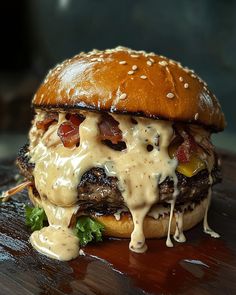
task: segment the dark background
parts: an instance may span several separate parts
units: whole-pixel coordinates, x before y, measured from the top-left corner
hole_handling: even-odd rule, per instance
[[[96,48],[101,49],[114,47],[118,45],[155,52],[180,61],[182,64],[194,69],[208,84],[219,99],[226,116],[228,123],[226,133],[231,140],[236,132],[236,100],[235,95],[236,73],[236,1],[204,0],[193,1],[187,0],[178,1],[132,0],[111,1],[107,0],[31,0],[9,1],[1,1],[0,17],[1,27],[0,92],[0,129],[3,133],[16,132],[26,133],[32,117],[30,109],[30,102],[34,93],[47,71],[57,63],[81,51],[86,51]]]

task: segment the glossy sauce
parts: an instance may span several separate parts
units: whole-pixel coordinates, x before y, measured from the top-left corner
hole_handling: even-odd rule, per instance
[[[69,227],[72,216],[77,212],[79,206],[66,207],[62,207],[54,205],[46,199],[35,199],[38,205],[44,209],[48,219],[49,225],[48,227],[45,227],[38,231],[36,231],[31,234],[30,241],[32,245],[35,249],[41,253],[53,258],[60,260],[67,261],[77,257],[79,254],[79,240],[74,233]]]
[[[54,236],[55,227],[68,229],[74,211],[68,210],[75,207],[77,200],[77,187],[83,174],[93,167],[104,167],[108,176],[116,176],[118,180],[118,185],[127,206],[132,216],[134,227],[131,237],[129,248],[136,253],[145,252],[147,248],[143,231],[143,221],[153,205],[159,201],[158,185],[168,177],[173,178],[174,186],[173,200],[169,202],[171,206],[166,246],[173,247],[170,235],[170,229],[174,213],[175,201],[178,194],[177,185],[177,178],[175,172],[178,163],[176,159],[169,157],[168,150],[173,134],[172,122],[135,117],[138,124],[134,124],[129,116],[117,115],[112,115],[119,123],[119,127],[122,132],[127,148],[122,151],[116,151],[106,146],[100,141],[98,125],[101,114],[89,112],[81,112],[86,117],[80,126],[80,147],[64,148],[57,133],[58,128],[65,119],[65,113],[60,113],[58,123],[53,123],[38,142],[33,138],[38,135],[34,125],[31,130],[30,135],[31,144],[29,153],[32,161],[36,165],[33,172],[36,187],[42,199],[47,200],[47,206],[43,200],[39,205],[45,209],[47,215],[52,214],[47,209],[49,205],[61,208],[68,208],[67,219],[67,225],[61,223],[59,218],[55,226],[49,219],[50,227],[32,235],[31,240],[33,246],[48,256],[49,251],[45,251],[45,240],[43,236],[49,237],[50,233]],[[180,230],[183,226],[179,221],[179,233],[182,241],[183,235]],[[147,145],[153,145],[153,151],[147,151]],[[59,253],[58,247],[56,245],[52,251]],[[73,250],[70,258],[74,257]],[[58,259],[64,260],[63,255]],[[41,111],[38,116],[42,117]],[[43,239],[44,244],[40,243]],[[38,120],[37,116],[34,122]]]
[[[131,235],[130,250],[137,252],[144,252],[147,248],[145,242],[145,237],[143,231],[143,221],[145,217],[154,203],[158,202],[158,184],[165,180],[168,176],[174,180],[175,188],[175,194],[177,197],[177,179],[175,173],[177,162],[175,159],[170,159],[168,152],[168,148],[173,134],[172,123],[164,121],[141,118],[136,118],[137,124],[133,124],[130,117],[118,115],[113,116],[119,123],[127,149],[121,152],[113,150],[101,143],[99,136],[98,124],[100,119],[100,114],[94,113],[86,113],[86,119],[80,124],[80,147],[70,148],[65,148],[59,140],[57,133],[58,126],[65,120],[65,114],[59,114],[59,122],[52,125],[50,127],[43,136],[41,141],[31,148],[30,154],[31,161],[35,163],[34,175],[35,179],[35,185],[41,197],[46,197],[49,202],[58,206],[69,207],[75,205],[77,201],[77,186],[83,174],[92,167],[104,167],[107,174],[118,178],[119,182],[119,187],[126,203],[132,215],[134,225],[134,229]],[[152,144],[153,148],[152,152],[147,151],[147,144]],[[158,147],[157,145],[157,139],[160,138]],[[41,206],[45,207],[43,201]]]

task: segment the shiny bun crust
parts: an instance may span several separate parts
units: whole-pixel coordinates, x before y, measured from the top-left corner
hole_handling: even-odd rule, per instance
[[[133,222],[131,216],[127,214],[121,216],[121,220],[117,221],[114,216],[95,216],[94,218],[101,222],[105,227],[105,235],[112,237],[129,238],[133,230]],[[146,238],[161,238],[167,236],[169,219],[169,216],[163,217],[157,220],[151,217],[147,216],[144,220],[144,224],[143,226],[144,230],[144,234]],[[189,210],[184,213],[183,220],[184,231],[188,230],[196,225],[203,219],[207,202],[206,197],[200,204],[196,205],[192,211]],[[171,234],[175,234],[176,223],[175,216],[173,216],[171,227]]]
[[[59,110],[72,109],[75,111],[78,109],[84,109],[98,111],[103,111],[141,116],[158,119],[163,119],[177,121],[192,122],[210,127],[214,131],[219,131],[224,129],[225,125],[225,120],[221,108],[217,99],[209,90],[207,86],[192,70],[182,67],[180,63],[176,62],[165,57],[143,51],[135,51],[128,48],[120,47],[103,51],[94,50],[86,54],[82,53],[62,63],[51,70],[37,92],[33,100],[33,107],[41,109],[50,109]]]

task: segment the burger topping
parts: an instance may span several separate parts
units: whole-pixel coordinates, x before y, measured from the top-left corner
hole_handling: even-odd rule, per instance
[[[116,176],[118,180],[118,184],[124,200],[132,215],[134,226],[134,230],[131,236],[130,248],[134,251],[138,252],[142,252],[146,250],[145,238],[143,232],[143,221],[146,215],[154,203],[158,202],[158,183],[162,182],[169,176],[174,182],[174,193],[173,198],[175,199],[177,195],[177,179],[175,174],[175,170],[177,165],[177,160],[169,158],[168,149],[173,133],[172,123],[159,120],[154,120],[143,118],[135,118],[137,124],[134,124],[129,116],[113,115],[114,120],[109,118],[105,121],[110,124],[99,124],[104,121],[100,114],[88,112],[83,113],[86,117],[79,127],[80,143],[79,147],[65,148],[63,144],[48,146],[44,143],[48,133],[54,132],[61,126],[68,122],[65,114],[60,114],[57,126],[54,125],[47,130],[38,145],[30,151],[31,161],[35,163],[34,173],[35,185],[41,197],[45,196],[50,204],[54,204],[60,207],[73,207],[77,202],[77,187],[83,174],[93,167],[104,167],[107,175]],[[126,149],[120,152],[109,148],[101,142],[101,129],[103,134],[109,136],[108,138],[114,142],[122,140],[126,143]],[[36,247],[37,241],[36,231],[31,240],[32,244]],[[152,151],[147,151],[147,144],[154,146]],[[74,215],[70,210],[70,218],[68,213],[68,220]],[[172,213],[173,215],[174,200],[172,203]],[[48,235],[48,230],[42,234]],[[156,145],[158,137],[160,143]],[[42,202],[41,206],[46,206]],[[49,210],[45,210],[47,215]]]
[[[84,119],[83,117],[78,115],[79,114],[67,114],[66,116],[67,122],[63,122],[59,127],[57,133],[61,140],[64,146],[70,148],[76,145],[77,146],[78,146],[80,142],[79,131],[79,127],[82,122]]]
[[[189,134],[187,132],[183,131],[182,134],[181,134],[184,140],[182,144],[180,145],[176,151],[176,156],[179,162],[182,163],[188,163],[190,160],[190,156],[193,152],[197,150],[197,146],[195,142],[193,137]]]
[[[41,253],[45,254],[50,257],[55,259],[67,261],[77,257],[79,254],[79,240],[72,229],[70,228],[70,224],[72,216],[77,212],[78,208],[79,207],[75,205],[70,207],[63,207],[52,204],[49,200],[40,198],[36,200],[36,206],[43,208],[46,214],[48,220],[49,226],[40,229],[35,231],[31,234],[30,241],[33,247]]]
[[[42,121],[38,121],[36,122],[36,126],[38,129],[42,129],[43,131],[47,131],[49,127],[53,122],[57,122],[58,120],[58,114],[56,113],[46,113],[44,119]]]
[[[47,208],[49,203],[52,208],[65,208],[63,215],[66,215],[67,227],[61,223],[55,209],[52,213],[57,220],[56,227],[70,232],[71,225],[69,221],[76,210],[76,206],[78,193],[77,188],[84,173],[93,167],[99,167],[104,168],[108,176],[115,176],[118,180],[118,186],[127,207],[131,213],[134,225],[134,229],[131,236],[130,249],[136,252],[142,252],[146,251],[145,237],[143,231],[143,220],[153,205],[159,201],[158,185],[168,178],[173,180],[173,194],[170,202],[170,216],[166,246],[173,246],[170,236],[170,227],[174,213],[175,201],[178,194],[177,179],[175,172],[178,164],[178,156],[185,166],[191,162],[191,158],[195,151],[195,143],[191,135],[182,133],[183,143],[180,144],[181,148],[177,148],[175,153],[176,157],[170,158],[168,149],[173,137],[172,122],[136,117],[132,119],[128,116],[120,115],[102,115],[90,112],[82,112],[85,119],[81,122],[74,117],[61,113],[57,124],[51,125],[42,137],[38,144],[30,150],[31,161],[36,164],[33,171],[36,188],[42,198],[39,206],[44,208],[47,215],[51,213]],[[51,240],[54,235],[55,223],[49,219],[50,226],[46,229],[36,232],[31,236],[31,241],[35,248],[43,251],[43,245],[39,243],[45,236],[48,240],[51,231]],[[103,139],[115,144],[124,141],[126,148],[119,151],[110,148],[102,143]],[[58,145],[48,145],[45,139],[52,136],[54,133],[59,139]],[[73,135],[76,129],[78,136]],[[61,235],[61,231],[57,231],[57,235]],[[181,216],[178,221],[181,225]],[[152,149],[146,147],[152,145]],[[75,248],[76,254],[79,249]],[[67,137],[72,138],[67,141]],[[61,255],[60,259],[64,259]]]
[[[99,122],[98,126],[99,128],[101,140],[108,140],[112,142],[113,144],[117,144],[117,143],[122,141],[122,133],[118,126],[119,124],[112,116],[107,114],[104,114],[103,113],[101,122]]]

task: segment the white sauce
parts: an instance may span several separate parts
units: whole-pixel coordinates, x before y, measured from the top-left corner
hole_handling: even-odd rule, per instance
[[[119,209],[113,214],[116,220],[119,221],[121,218],[121,213],[126,212],[128,212],[127,208],[123,208]]]
[[[79,255],[79,239],[75,235],[72,229],[67,229],[59,227],[50,226],[48,227],[43,227],[40,231],[36,231],[31,234],[30,241],[33,247],[39,252],[49,257],[60,260],[64,261],[68,261],[75,258]]]
[[[169,248],[173,246],[170,236],[170,232],[176,198],[178,194],[177,185],[177,178],[175,172],[178,163],[176,159],[170,159],[168,152],[168,147],[171,141],[173,133],[172,122],[135,117],[138,124],[132,124],[130,116],[112,115],[119,123],[127,149],[122,151],[116,151],[101,143],[99,136],[98,122],[100,121],[100,114],[89,112],[82,112],[87,118],[80,124],[80,147],[65,148],[57,134],[58,127],[66,120],[64,112],[60,114],[58,123],[53,123],[39,140],[34,140],[38,135],[36,127],[37,115],[30,133],[30,153],[31,160],[35,165],[34,172],[35,186],[41,197],[39,205],[44,208],[49,221],[49,226],[32,234],[30,240],[33,246],[40,252],[60,260],[69,260],[79,255],[79,241],[70,228],[71,219],[78,209],[77,204],[77,187],[83,174],[93,167],[104,167],[108,176],[116,176],[118,180],[118,185],[127,207],[131,213],[134,225],[129,247],[133,252],[144,252],[147,248],[143,231],[143,220],[148,213],[155,215],[154,211],[149,212],[152,206],[159,201],[158,184],[162,182],[168,177],[173,178],[174,186],[173,200],[169,202],[171,206],[167,238],[166,243]],[[185,240],[183,233],[183,218],[181,214],[175,215],[176,221],[176,232],[174,238],[180,242]],[[209,231],[206,212],[204,223],[204,231]],[[153,150],[148,153],[147,148],[148,143],[153,146]],[[119,220],[121,211],[115,216]],[[41,118],[42,114],[40,112],[37,116]],[[159,141],[159,146],[155,145]]]
[[[41,199],[35,199],[39,206],[44,208],[46,214],[48,219],[49,225],[48,227],[45,227],[38,231],[33,232],[30,238],[30,241],[33,247],[41,253],[53,258],[60,260],[67,261],[77,257],[79,254],[79,239],[75,235],[72,229],[69,228],[71,217],[78,211],[78,206],[74,206],[66,208],[54,205],[47,200]]]
[[[126,204],[130,211],[134,222],[134,229],[131,236],[130,249],[136,252],[144,252],[146,249],[145,238],[143,232],[143,220],[153,204],[158,201],[158,184],[165,180],[169,176],[177,183],[175,172],[177,161],[169,157],[168,152],[168,148],[173,134],[172,123],[165,121],[142,118],[135,118],[138,124],[133,124],[129,116],[115,115],[112,116],[120,123],[119,126],[123,134],[123,138],[128,148],[122,152],[113,150],[101,143],[99,136],[98,123],[100,119],[100,114],[88,112],[85,119],[80,126],[80,146],[73,148],[65,148],[57,135],[57,130],[59,126],[65,119],[65,114],[60,114],[58,123],[50,126],[43,136],[39,143],[30,150],[31,161],[35,163],[34,175],[35,179],[35,185],[41,197],[47,198],[50,203],[63,207],[69,207],[75,205],[77,201],[77,186],[82,175],[88,170],[93,167],[104,167],[108,175],[116,176],[119,181],[119,186]],[[147,152],[147,144],[152,144],[154,148],[151,152]],[[159,148],[155,145],[159,136]],[[41,206],[45,209],[45,204],[42,202]],[[41,251],[45,252],[45,250],[41,248]]]
[[[180,212],[176,212],[175,214],[176,224],[176,228],[174,236],[175,241],[182,243],[186,241],[186,238],[183,232],[183,219],[184,211]]]
[[[212,237],[215,238],[219,238],[220,236],[220,235],[210,228],[208,222],[208,212],[210,205],[211,201],[212,191],[211,185],[213,180],[212,179],[211,173],[209,172],[210,173],[209,178],[209,182],[210,186],[208,190],[207,201],[206,209],[205,212],[204,216],[203,225],[204,232],[208,234]]]

